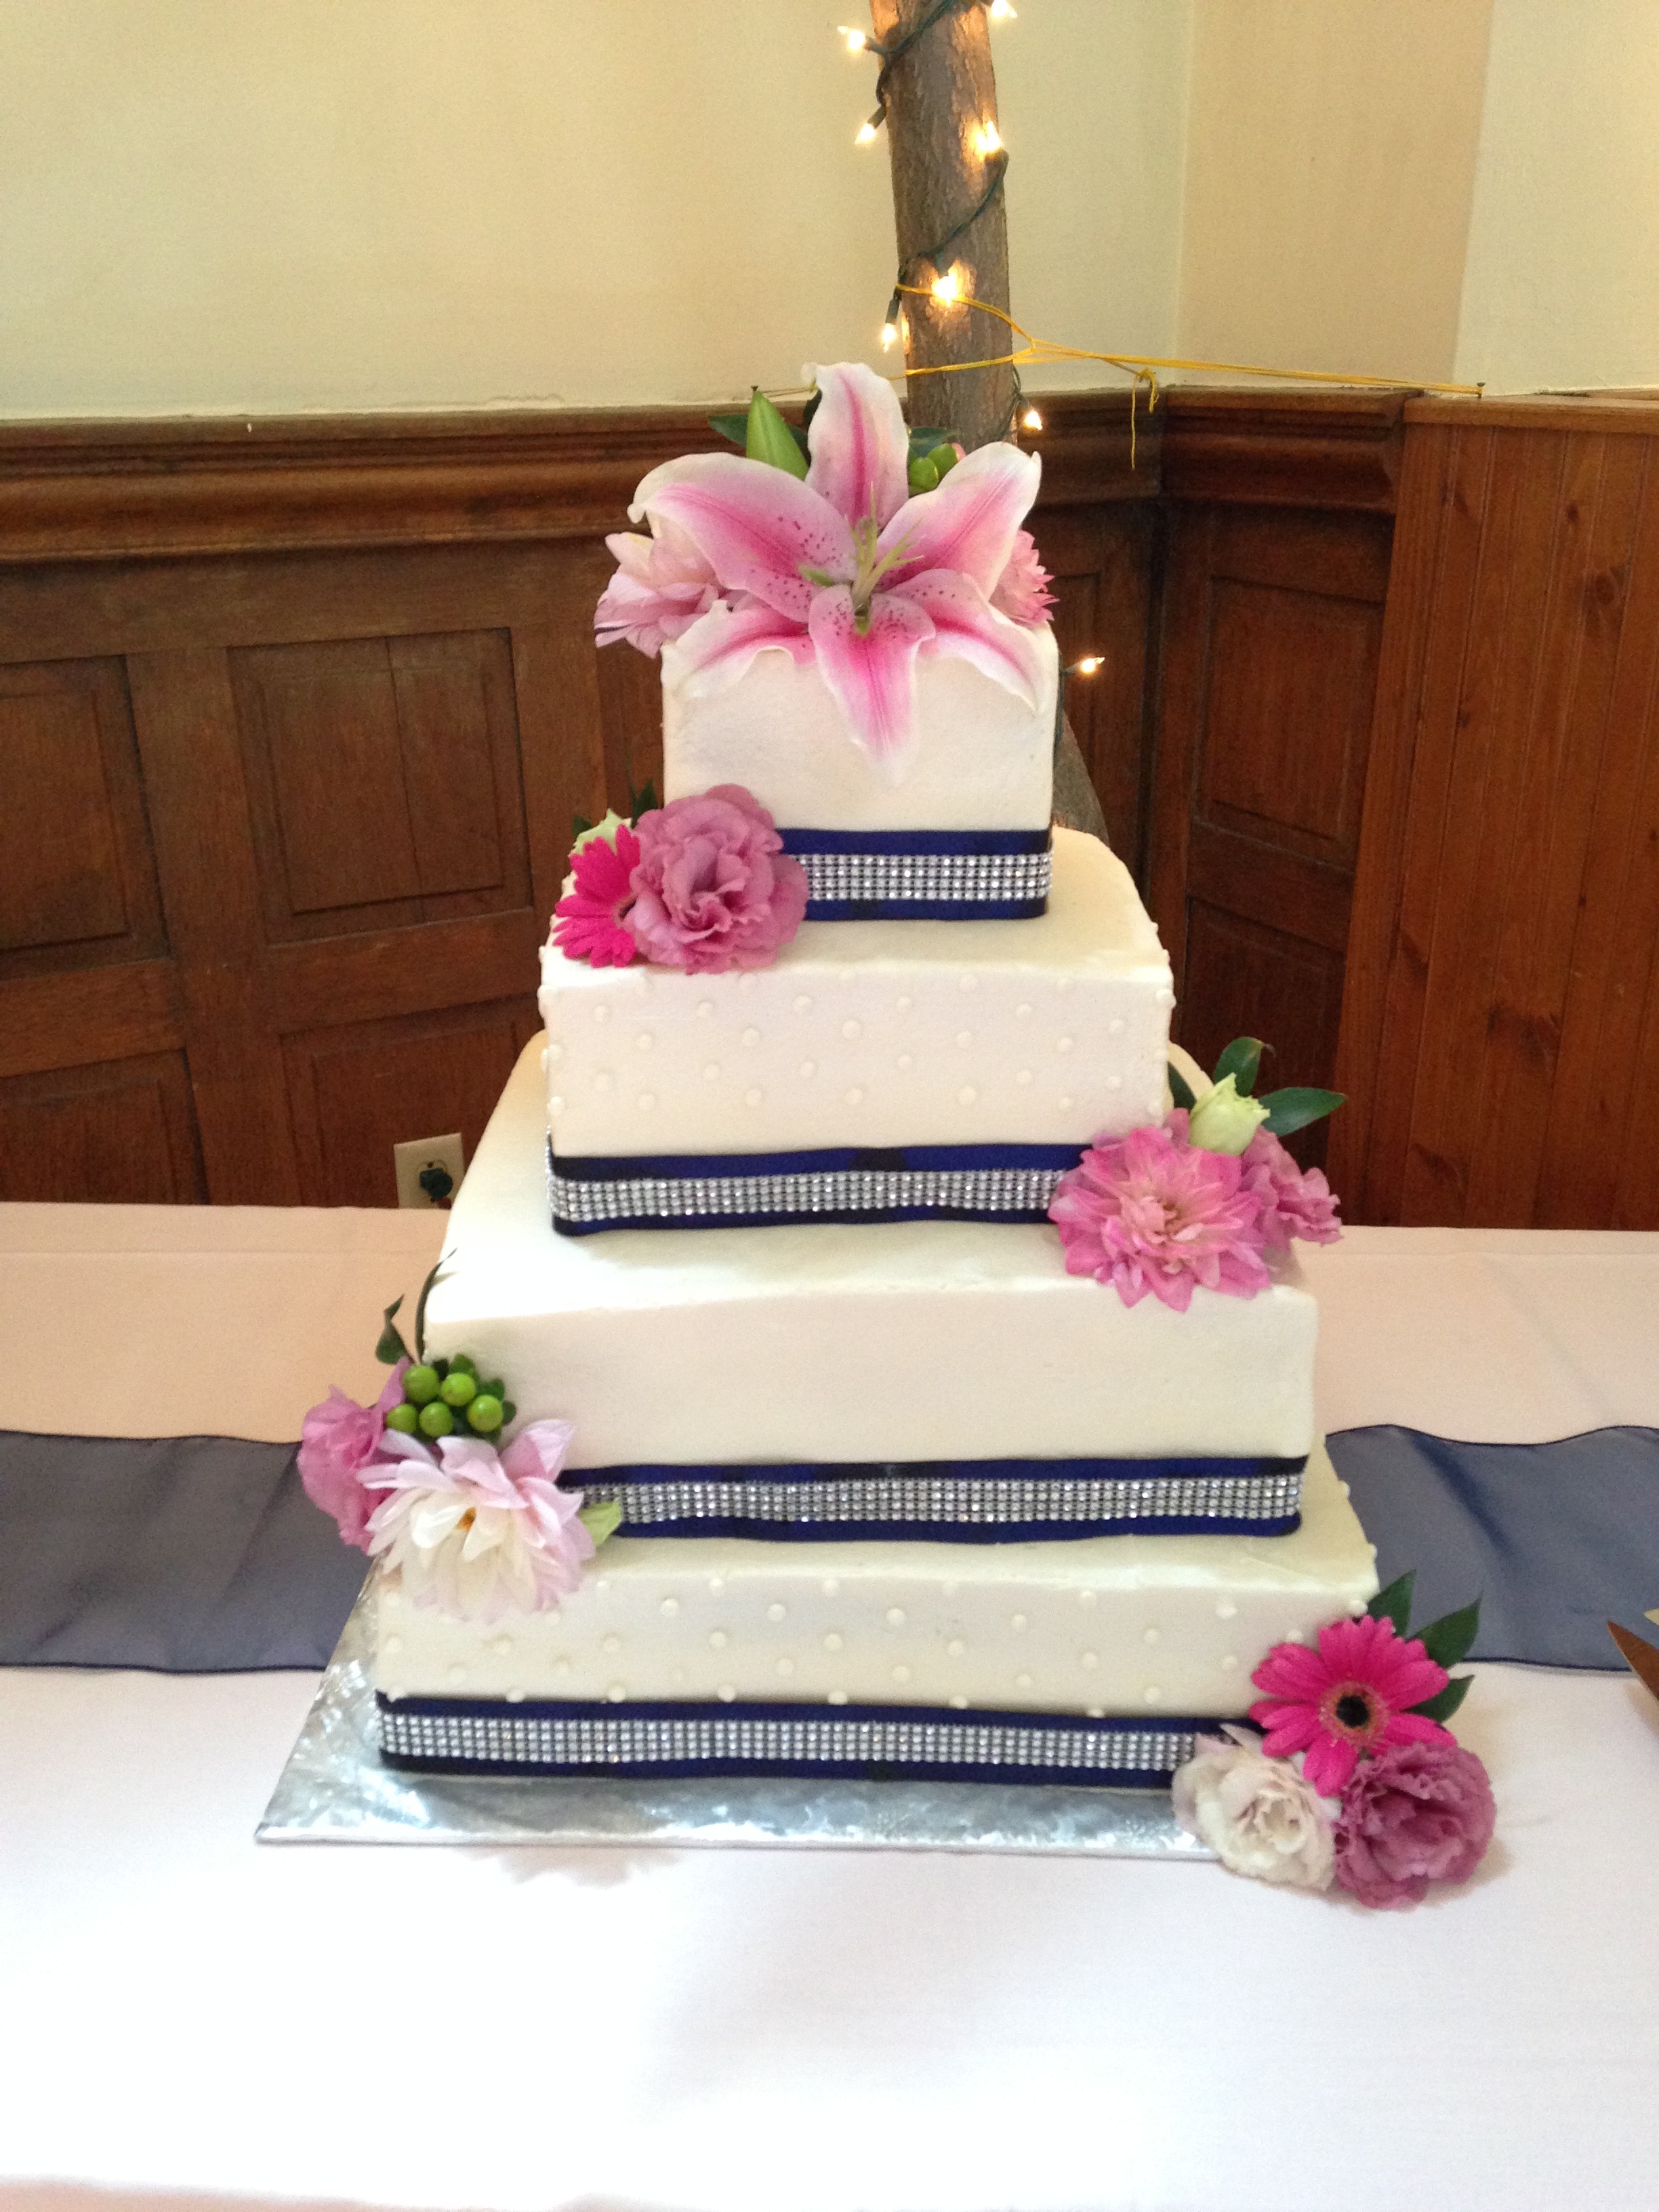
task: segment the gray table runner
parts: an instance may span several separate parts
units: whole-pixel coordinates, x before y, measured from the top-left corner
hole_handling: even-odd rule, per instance
[[[323,1667],[361,1586],[366,1564],[302,1493],[293,1446],[210,1437],[146,1440],[52,1437],[0,1431],[0,1662],[210,1673]],[[1602,1625],[1608,1616],[1649,1635],[1644,1611],[1659,1603],[1659,1430],[1618,1427],[1537,1445],[1468,1444],[1385,1425],[1334,1435],[1329,1450],[1377,1550],[1383,1581],[1412,1566],[1419,1571],[1413,1618],[1423,1621],[1481,1595],[1483,1627],[1472,1656],[1615,1671],[1621,1665]]]

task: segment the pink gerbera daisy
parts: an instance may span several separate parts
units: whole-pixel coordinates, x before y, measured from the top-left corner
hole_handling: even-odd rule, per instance
[[[1267,1286],[1270,1277],[1261,1255],[1260,1208],[1254,1196],[1243,1188],[1240,1162],[1188,1144],[1185,1112],[1175,1112],[1166,1126],[1143,1127],[1119,1140],[1097,1141],[1059,1182],[1048,1213],[1060,1232],[1068,1273],[1089,1275],[1115,1288],[1126,1304],[1136,1304],[1149,1291],[1173,1310],[1187,1311],[1195,1286],[1247,1297]]]
[[[571,863],[574,888],[556,906],[551,939],[567,956],[598,967],[629,965],[636,958],[639,948],[623,918],[635,900],[630,878],[641,858],[641,843],[629,824],[618,822],[612,842],[600,836],[590,837],[573,853]]]
[[[1320,1632],[1316,1650],[1289,1642],[1276,1645],[1254,1673],[1252,1681],[1268,1695],[1250,1708],[1250,1717],[1268,1730],[1262,1748],[1268,1757],[1286,1757],[1305,1749],[1304,1778],[1321,1795],[1337,1796],[1349,1782],[1358,1758],[1401,1743],[1453,1741],[1448,1729],[1410,1708],[1433,1698],[1448,1685],[1449,1677],[1417,1638],[1401,1639],[1390,1620],[1368,1617],[1331,1623]]]

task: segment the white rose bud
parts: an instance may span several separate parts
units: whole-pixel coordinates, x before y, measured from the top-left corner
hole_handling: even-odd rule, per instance
[[[1188,1133],[1192,1145],[1220,1155],[1236,1156],[1243,1153],[1259,1127],[1268,1118],[1268,1109],[1257,1098],[1238,1095],[1236,1079],[1231,1073],[1197,1099],[1189,1114]]]
[[[1196,1755],[1176,1771],[1172,1779],[1173,1806],[1178,1825],[1210,1847],[1228,1870],[1271,1883],[1320,1890],[1329,1887],[1334,1869],[1332,1820],[1325,1802],[1288,1761],[1267,1758],[1245,1742],[1200,1736]]]

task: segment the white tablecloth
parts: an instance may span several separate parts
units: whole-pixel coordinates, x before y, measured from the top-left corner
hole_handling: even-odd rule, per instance
[[[1659,2203],[1652,2113],[1659,2048],[1659,1706],[1630,1679],[1486,1667],[1457,1725],[1494,1775],[1500,1837],[1475,1883],[1403,1915],[1264,1889],[1201,1865],[892,1854],[255,1847],[250,1837],[313,1687],[301,1675],[186,1679],[17,1670],[0,1676],[0,2203],[70,2211],[218,2198],[490,2208],[1188,2208],[1213,2212],[1640,2209]],[[103,1433],[193,1429],[282,1437],[330,1377],[367,1389],[380,1305],[418,1281],[442,1227],[432,1216],[0,1207],[0,1316],[10,1425]],[[1659,1237],[1361,1231],[1310,1261],[1322,1305],[1322,1411],[1329,1428],[1392,1419],[1455,1437],[1526,1441],[1616,1421],[1659,1424]]]

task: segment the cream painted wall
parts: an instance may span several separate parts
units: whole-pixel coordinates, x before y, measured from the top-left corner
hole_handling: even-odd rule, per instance
[[[1452,374],[1492,0],[1196,0],[1177,331],[1182,354],[1206,358],[1437,381]]]
[[[874,64],[848,59],[834,27],[864,0],[0,0],[0,415],[10,417],[687,401],[792,384],[804,360],[870,356],[891,279],[893,249],[884,143],[855,152],[852,132],[872,101]],[[1161,351],[1172,340],[1190,0],[1035,0],[996,35],[1004,135],[1014,156],[1010,191],[1016,312],[1067,341]]]
[[[1500,390],[1659,384],[1659,0],[1497,0],[1457,353],[1457,374]]]

